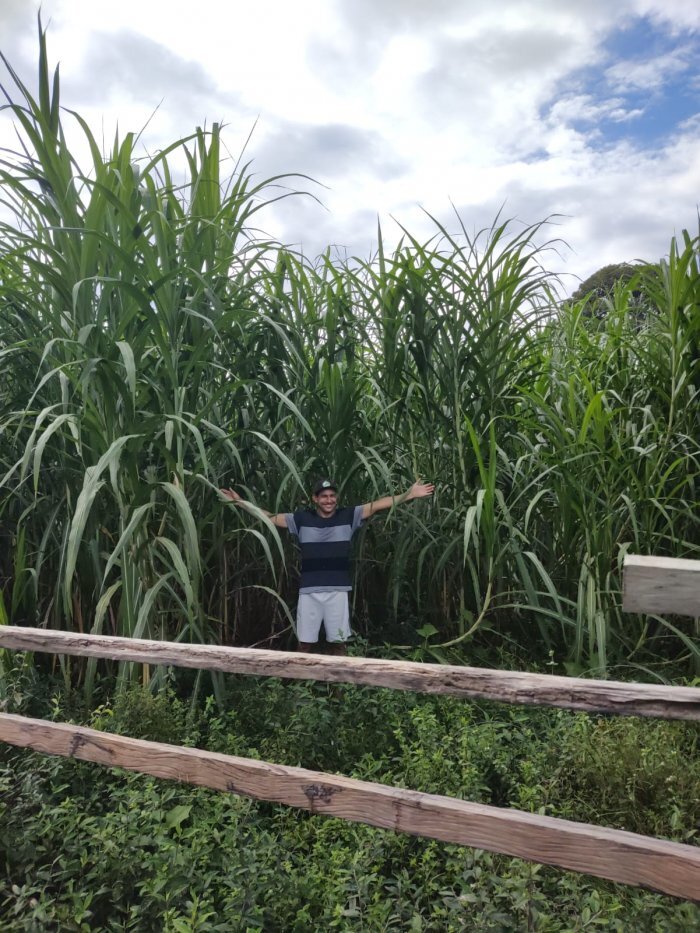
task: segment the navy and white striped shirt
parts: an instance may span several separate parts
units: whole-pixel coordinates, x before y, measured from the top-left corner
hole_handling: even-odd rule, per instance
[[[301,568],[300,593],[308,593],[330,591],[350,591],[352,587],[350,567],[351,539],[362,523],[362,506],[340,508],[330,518],[323,518],[314,511],[305,510],[285,515],[288,531],[299,539],[302,561]]]

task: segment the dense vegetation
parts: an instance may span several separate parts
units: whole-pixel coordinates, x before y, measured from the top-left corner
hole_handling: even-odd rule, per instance
[[[312,479],[324,472],[340,478],[345,501],[365,501],[424,477],[438,485],[433,501],[399,509],[363,530],[358,546],[353,616],[365,651],[622,677],[692,680],[700,671],[698,632],[690,620],[622,615],[619,569],[626,551],[683,556],[699,555],[700,401],[700,239],[683,234],[660,263],[641,266],[605,292],[564,302],[547,266],[546,227],[500,222],[473,236],[459,218],[423,243],[406,231],[399,245],[366,261],[340,262],[329,253],[313,261],[261,236],[253,226],[267,202],[288,196],[285,179],[258,180],[240,164],[225,178],[217,125],[144,159],[130,133],[103,155],[85,121],[71,113],[92,163],[82,171],[64,133],[57,75],[51,82],[43,33],[37,98],[12,73],[11,106],[22,146],[0,160],[3,214],[0,239],[0,621],[126,635],[221,643],[289,646],[295,565],[293,552],[270,524],[224,505],[216,490],[231,485],[266,509],[288,510],[305,501]],[[691,929],[698,915],[689,905],[503,859],[331,821],[302,820],[288,811],[4,749],[0,761],[4,929],[229,929],[217,917],[235,917],[240,929]],[[697,736],[686,727],[516,711],[368,691],[215,681],[216,708],[202,698],[202,678],[172,680],[166,670],[61,661],[62,688],[53,694],[40,658],[17,661],[0,653],[0,700],[5,708],[74,718],[140,735],[316,767],[692,841],[698,818]]]
[[[256,643],[285,629],[294,563],[274,530],[222,504],[216,488],[232,484],[266,508],[292,509],[305,499],[315,474],[328,472],[341,480],[343,498],[355,502],[407,486],[417,474],[437,482],[432,505],[403,510],[369,528],[360,544],[354,618],[374,642],[416,643],[415,629],[430,625],[436,642],[464,642],[483,632],[491,646],[514,638],[529,654],[605,675],[610,667],[700,656],[687,623],[621,616],[619,567],[625,551],[691,556],[700,550],[697,507],[700,464],[699,241],[687,236],[632,286],[654,310],[642,320],[628,313],[630,283],[616,288],[604,319],[586,316],[586,302],[558,303],[538,227],[517,231],[503,222],[473,237],[436,227],[436,238],[421,244],[408,233],[391,254],[380,245],[372,262],[308,261],[281,246],[252,236],[253,216],[281,192],[272,181],[255,183],[245,166],[223,180],[218,126],[142,160],[130,133],[104,157],[85,123],[73,113],[93,159],[89,174],[79,168],[64,137],[57,80],[50,82],[43,36],[38,100],[17,81],[13,112],[26,150],[4,159],[0,181],[14,220],[3,224],[0,263],[0,513],[6,549],[5,614],[16,622],[199,641]]]
[[[0,859],[8,885],[0,893],[1,927],[9,933],[31,930],[293,931],[514,931],[630,930],[682,933],[700,929],[700,907],[676,899],[487,853],[306,814],[289,809],[76,762],[9,749],[0,758]],[[700,749],[695,725],[587,716],[551,710],[528,710],[372,689],[232,678],[224,713],[213,702],[193,707],[170,692],[153,696],[141,688],[130,688],[117,700],[87,713],[74,694],[53,701],[52,718],[90,723],[93,727],[277,762],[339,772],[377,781],[694,842],[700,817]],[[28,667],[14,676],[10,708],[43,715],[47,709],[37,696],[44,688]]]

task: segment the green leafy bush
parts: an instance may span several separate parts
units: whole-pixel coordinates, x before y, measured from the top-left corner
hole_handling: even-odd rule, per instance
[[[5,748],[0,754],[0,871],[5,884],[0,895],[0,926],[9,932],[34,930],[299,931],[332,930],[498,931],[639,930],[686,933],[700,927],[698,907],[656,894],[485,852],[413,837],[129,773]],[[604,719],[547,710],[529,710],[365,688],[234,678],[224,711],[211,698],[199,706],[184,705],[171,689],[155,696],[138,688],[84,716],[86,723],[110,730],[343,773],[361,778],[599,823],[691,842],[697,821],[700,784],[696,730],[683,724],[627,719]],[[66,711],[60,696],[53,704],[57,715]]]

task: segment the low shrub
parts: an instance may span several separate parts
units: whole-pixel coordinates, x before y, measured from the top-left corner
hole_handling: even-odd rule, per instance
[[[406,930],[410,931],[519,930],[612,930],[687,931],[700,928],[698,907],[648,892],[485,852],[311,815],[291,809],[84,763],[5,748],[0,754],[0,864],[5,888],[0,893],[2,930],[218,931]],[[171,689],[154,695],[136,688],[84,715],[84,721],[98,728],[330,771],[505,806],[513,806],[693,842],[697,823],[699,779],[696,730],[682,724],[592,717],[549,710],[530,710],[363,688],[251,679],[232,682],[225,711],[209,699],[199,706],[183,703]],[[67,705],[60,695],[52,704],[59,719]]]

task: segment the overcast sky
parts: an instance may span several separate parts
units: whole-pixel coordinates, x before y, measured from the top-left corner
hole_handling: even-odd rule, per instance
[[[316,178],[322,206],[310,199],[291,199],[259,219],[266,232],[314,256],[328,244],[367,259],[376,241],[378,218],[389,243],[399,237],[399,223],[420,239],[433,233],[426,211],[456,230],[455,209],[469,231],[489,225],[497,214],[528,224],[561,214],[551,232],[569,245],[548,261],[551,270],[584,277],[608,262],[659,258],[684,227],[696,233],[700,186],[700,3],[681,0],[501,0],[488,5],[472,0],[248,0],[138,0],[42,0],[42,16],[49,29],[49,56],[62,69],[62,104],[83,114],[98,135],[142,129],[157,108],[141,139],[151,152],[205,123],[225,122],[227,147],[235,158],[255,125],[247,153],[260,177],[296,171]],[[37,58],[36,5],[29,0],[0,0],[0,48],[24,76],[33,72]],[[0,140],[9,141],[7,118],[0,122]]]

